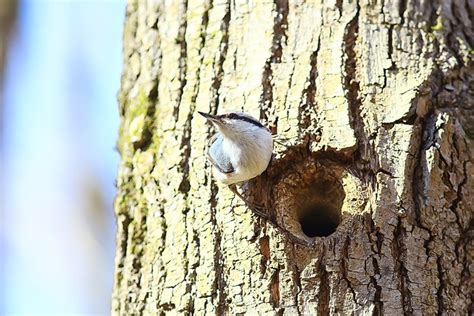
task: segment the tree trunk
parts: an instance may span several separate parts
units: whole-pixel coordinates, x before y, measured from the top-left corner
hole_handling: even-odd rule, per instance
[[[2,89],[4,70],[6,59],[8,45],[10,41],[12,31],[13,31],[16,20],[17,10],[17,4],[16,0],[2,0],[2,4],[0,7],[0,89]]]
[[[389,314],[466,314],[473,311],[474,201],[473,135],[474,69],[471,59],[474,40],[472,21],[474,3],[469,0],[408,1],[404,0],[264,1],[214,0],[148,1],[130,0],[124,32],[124,69],[119,97],[121,117],[119,148],[122,158],[118,176],[118,191],[115,203],[118,230],[112,313],[124,315],[174,313],[217,314]],[[266,172],[241,188],[249,198],[262,204],[272,220],[259,218],[225,187],[215,182],[205,155],[213,129],[195,112],[223,113],[237,108],[260,118],[285,144],[276,144],[274,159]]]
[[[4,108],[3,101],[4,103],[3,96],[5,70],[8,48],[11,41],[11,34],[14,30],[17,16],[17,7],[18,5],[16,0],[1,0],[0,11],[0,139],[4,140],[3,139],[3,134],[4,116],[3,112]],[[2,169],[0,166],[0,172]]]

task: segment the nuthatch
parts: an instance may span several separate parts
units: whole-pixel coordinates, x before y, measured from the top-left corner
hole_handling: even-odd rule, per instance
[[[236,184],[238,184],[258,176],[266,170],[272,157],[273,145],[273,140],[270,131],[257,120],[250,115],[240,112],[232,112],[220,115],[214,115],[198,112],[203,116],[217,128],[217,134],[211,139],[210,148],[207,154],[208,158],[213,166],[213,173],[216,179],[221,182],[228,185],[231,190],[249,205],[252,205],[237,191]],[[256,213],[261,213],[253,208]]]

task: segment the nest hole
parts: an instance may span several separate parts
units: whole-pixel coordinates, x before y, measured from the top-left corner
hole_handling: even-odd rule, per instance
[[[341,211],[345,195],[343,187],[341,183],[332,177],[315,177],[313,181],[298,194],[297,199],[299,202],[294,206],[296,209],[296,219],[300,224],[302,232],[309,238],[320,237],[325,237],[334,233],[341,222],[342,216]]]
[[[273,179],[277,180],[272,186],[271,204],[274,211],[274,217],[278,225],[289,233],[291,239],[301,241],[307,244],[318,241],[317,239],[336,235],[344,232],[347,220],[355,214],[361,214],[367,204],[367,197],[364,183],[345,166],[326,160],[318,160],[311,156],[301,161],[293,162],[290,167],[279,174],[273,175]]]
[[[325,204],[318,204],[314,205],[307,209],[302,211],[300,216],[298,220],[301,226],[303,233],[308,237],[323,237],[328,236],[335,232],[341,220],[340,211],[329,205]]]

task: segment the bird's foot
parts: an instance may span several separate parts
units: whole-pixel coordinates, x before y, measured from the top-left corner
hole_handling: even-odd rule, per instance
[[[252,210],[254,214],[265,219],[270,219],[270,217],[265,211],[265,209],[263,205],[252,202],[243,196],[242,196],[240,192],[239,193],[237,187],[234,183],[233,185],[229,185],[230,190],[235,194]]]
[[[261,205],[256,204],[247,202],[248,207],[252,210],[254,214],[265,219],[270,219],[270,216],[265,212],[265,208]]]

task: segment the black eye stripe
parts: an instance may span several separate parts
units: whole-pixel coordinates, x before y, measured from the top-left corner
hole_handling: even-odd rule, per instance
[[[244,121],[254,125],[260,128],[264,128],[264,126],[259,122],[248,117],[244,116],[234,113],[230,113],[228,114],[220,115],[219,118],[226,118],[231,119]]]

